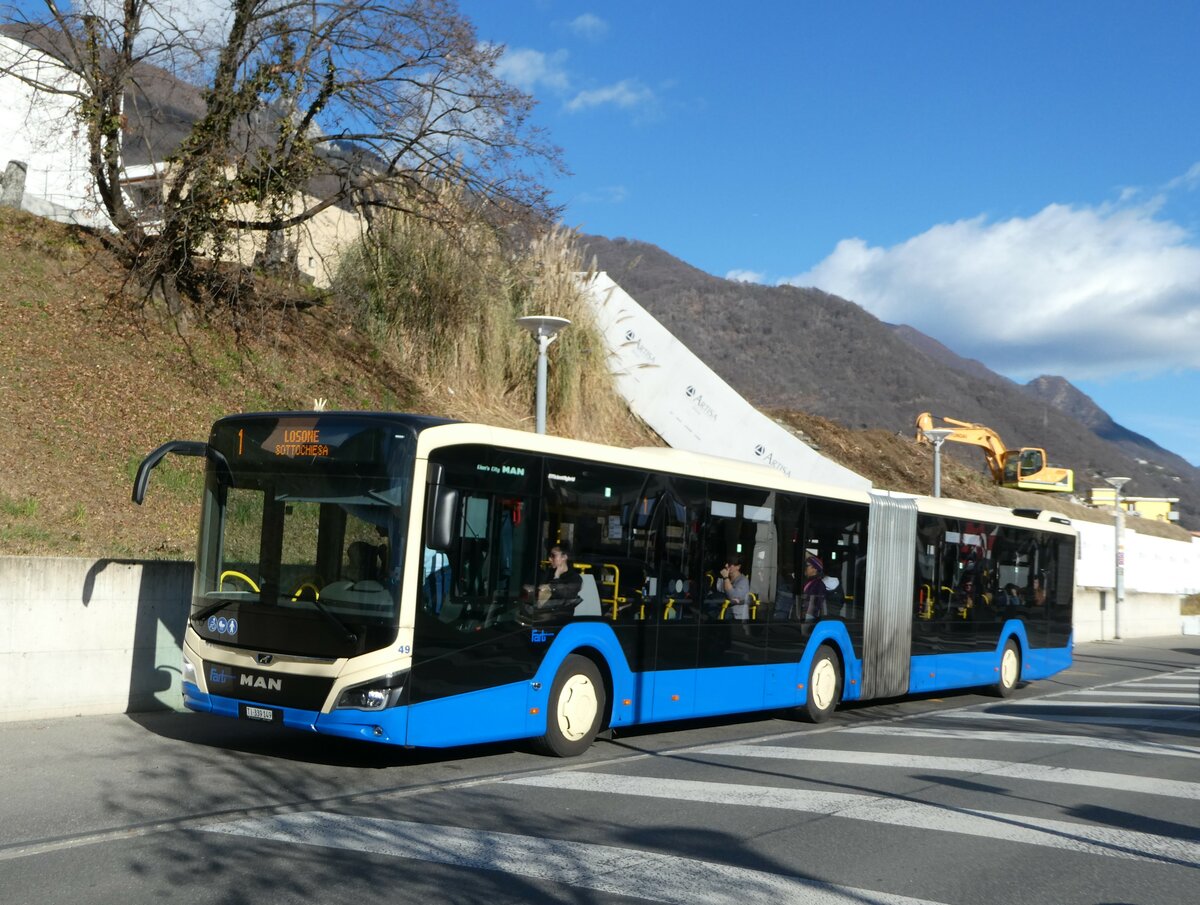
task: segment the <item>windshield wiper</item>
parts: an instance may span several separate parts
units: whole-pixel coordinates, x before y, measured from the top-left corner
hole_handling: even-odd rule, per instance
[[[344,640],[350,643],[356,643],[357,637],[343,622],[318,600],[314,599],[308,600],[307,598],[304,602],[311,603],[321,615],[343,632]]]
[[[237,601],[233,599],[224,599],[209,605],[191,616],[192,620],[203,621],[209,616],[214,614]]]

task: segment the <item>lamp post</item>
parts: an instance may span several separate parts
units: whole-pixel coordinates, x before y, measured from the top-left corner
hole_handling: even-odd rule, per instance
[[[545,434],[546,405],[547,349],[562,330],[571,323],[567,318],[541,315],[518,318],[517,323],[531,334],[538,342],[536,413],[536,431],[540,434]]]
[[[1104,480],[1115,489],[1115,518],[1114,522],[1115,534],[1114,625],[1114,640],[1121,640],[1121,608],[1124,596],[1124,560],[1123,539],[1124,517],[1121,502],[1121,491],[1124,485],[1132,479],[1128,477],[1109,477]]]
[[[955,431],[947,428],[935,429],[931,428],[923,431],[923,436],[933,444],[934,449],[933,490],[932,497],[941,497],[941,469],[940,450],[947,437]]]

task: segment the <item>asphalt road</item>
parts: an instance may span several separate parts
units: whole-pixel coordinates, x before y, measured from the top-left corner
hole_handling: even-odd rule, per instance
[[[784,715],[650,727],[599,742],[581,759],[556,761],[511,745],[420,752],[381,748],[193,714],[151,714],[0,724],[0,903],[223,903],[336,902],[441,903],[600,902],[755,903],[1113,903],[1194,904],[1200,884],[1200,636],[1079,645],[1071,671],[1023,688],[1008,702],[971,692],[847,707],[822,727],[793,722]]]

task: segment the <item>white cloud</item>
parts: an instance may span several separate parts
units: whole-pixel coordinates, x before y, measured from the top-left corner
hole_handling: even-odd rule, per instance
[[[583,192],[574,198],[576,203],[619,204],[626,200],[629,194],[628,189],[620,184],[612,186],[605,186]]]
[[[607,35],[609,28],[608,23],[592,13],[583,13],[569,23],[568,28],[575,34],[586,39],[596,41],[603,39]]]
[[[559,50],[549,54],[530,49],[508,48],[497,63],[496,70],[498,76],[523,91],[531,93],[542,87],[560,95],[569,89],[569,79],[565,67],[568,55],[566,50]]]
[[[624,110],[648,104],[653,100],[653,92],[635,79],[626,79],[612,85],[580,92],[566,104],[566,108],[570,113],[605,105],[614,105]]]
[[[984,216],[938,226],[890,248],[871,246],[859,238],[841,240],[831,255],[809,271],[779,282],[819,288],[856,302],[886,322],[911,324],[966,356],[978,358],[996,370],[1021,380],[1045,372],[1082,378],[1200,368],[1200,247],[1184,228],[1159,216],[1157,203],[1134,207],[1104,205],[1094,208],[1051,205],[1030,217],[990,223]]]
[[[736,269],[726,272],[725,279],[732,281],[750,283],[756,283],[760,284],[764,283],[766,278],[764,273],[743,269]]]
[[[1186,173],[1168,182],[1166,186],[1166,190],[1184,189],[1189,191],[1200,187],[1200,161],[1192,165]]]

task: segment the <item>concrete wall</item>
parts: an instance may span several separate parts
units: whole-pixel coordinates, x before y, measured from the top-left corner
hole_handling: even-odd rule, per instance
[[[190,599],[193,569],[191,562],[150,562],[64,558],[0,557],[0,722],[181,707],[180,651]],[[1173,635],[1182,632],[1179,595],[1130,591],[1122,608],[1122,637],[1127,638]],[[1105,589],[1079,588],[1076,606],[1076,642],[1113,639],[1112,587]]]
[[[190,601],[193,567],[191,562],[145,562],[64,558],[0,557],[0,722],[181,707],[180,650]]]
[[[1183,629],[1183,618],[1180,612],[1181,597],[1177,595],[1133,592],[1127,592],[1120,614],[1120,638],[1157,637],[1180,634]],[[1081,588],[1076,589],[1074,614],[1075,642],[1110,641],[1115,638],[1115,606],[1113,589]]]

